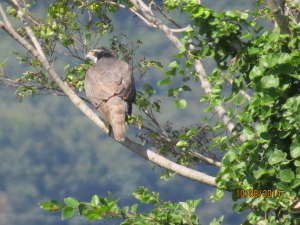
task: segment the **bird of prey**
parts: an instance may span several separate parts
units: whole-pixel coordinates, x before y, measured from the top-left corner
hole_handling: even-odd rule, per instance
[[[123,141],[125,138],[125,122],[127,118],[132,112],[132,103],[135,103],[136,93],[134,77],[130,68],[127,63],[118,59],[112,55],[110,51],[104,48],[94,48],[86,55],[86,59],[90,59],[94,61],[94,65],[89,69],[85,76],[85,89],[87,97],[98,111],[100,111],[109,124],[109,135],[119,141]]]

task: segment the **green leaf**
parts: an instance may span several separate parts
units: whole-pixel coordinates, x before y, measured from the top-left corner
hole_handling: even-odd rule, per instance
[[[291,184],[291,188],[295,188],[299,186],[300,184],[300,179],[295,178],[295,179],[292,180]]]
[[[104,205],[100,205],[102,206],[98,209],[96,209],[97,213],[97,214],[107,212],[108,210],[108,206]],[[112,205],[113,208],[113,205],[115,205],[117,201],[115,201],[111,203]]]
[[[194,18],[198,17],[202,15],[204,11],[204,8],[203,7],[199,7],[198,10],[198,12],[193,14],[192,15],[193,19]]]
[[[244,96],[240,95],[239,95],[236,100],[234,104],[237,105],[241,105],[245,103],[246,102],[246,98]]]
[[[236,13],[236,10],[227,10],[229,11],[225,11],[225,15],[229,17],[235,17]]]
[[[282,152],[281,150],[277,150],[273,152],[270,156],[268,160],[268,161],[270,165],[274,165],[284,160],[285,160],[287,154]]]
[[[183,109],[187,106],[185,105],[187,105],[186,100],[182,99],[180,100],[177,98],[174,99],[175,105],[178,107],[176,108]]]
[[[252,36],[252,34],[248,31],[246,31],[242,33],[240,38],[243,39],[251,38]]]
[[[278,55],[274,54],[267,54],[269,55],[265,55],[260,58],[260,62],[264,67],[271,68],[275,66],[276,64],[277,66],[278,60]]]
[[[189,212],[190,207],[189,206],[186,202],[180,202],[178,203],[180,208],[186,213]]]
[[[90,41],[91,39],[91,33],[87,32],[89,33],[86,33],[85,37],[87,41]]]
[[[289,186],[287,183],[283,182],[279,182],[276,184],[276,188],[279,190],[286,190],[290,187]]]
[[[176,74],[176,69],[174,68],[170,71],[168,71],[164,74],[167,76],[175,76]]]
[[[252,70],[250,72],[249,76],[251,80],[252,80],[257,77],[260,76],[262,76],[263,71],[260,67],[254,66]]]
[[[71,206],[68,206],[64,207],[64,208],[62,212],[62,219],[66,219],[72,217],[74,214],[74,210]]]
[[[192,91],[190,87],[186,85],[184,85],[180,88],[184,91]]]
[[[259,118],[260,116],[261,120],[265,120],[267,118],[272,115],[272,108],[268,106],[263,106],[261,107],[260,108],[260,113]]]
[[[217,84],[213,86],[212,91],[214,93],[219,93],[222,89],[222,85],[218,84]]]
[[[111,192],[109,191],[108,190],[109,198],[109,203],[111,203],[113,199],[113,196]]]
[[[249,126],[245,126],[243,130],[243,133],[246,139],[250,140],[254,139],[255,135],[255,131],[253,127]]]
[[[174,61],[170,63],[168,67],[169,68],[177,69],[179,66],[179,65],[178,61]]]
[[[296,158],[300,156],[300,144],[296,138],[295,138],[292,143],[290,147],[290,153],[292,158]]]
[[[182,140],[181,140],[175,145],[178,147],[188,146],[188,143],[186,141]]]
[[[65,198],[64,201],[67,205],[73,208],[77,207],[79,204],[79,203],[76,199],[69,197],[67,198]]]
[[[41,202],[43,203],[39,203],[39,204],[42,209],[48,210],[52,209],[53,205],[52,203],[48,202]]]
[[[108,207],[106,206],[107,209],[105,211],[102,212],[110,211],[116,204],[119,200],[118,198],[116,201],[114,201],[110,202]],[[102,209],[104,210],[104,208]],[[102,207],[102,206],[101,205],[101,207]]]
[[[278,41],[280,37],[280,33],[278,32],[274,32],[270,35],[269,40],[269,42],[277,42]]]
[[[249,14],[245,12],[241,12],[241,16],[240,17],[245,20],[249,17]]]
[[[235,148],[230,148],[228,152],[229,153],[225,153],[228,155],[228,159],[231,161],[235,160],[237,158],[238,154]]]
[[[261,123],[256,125],[256,130],[260,133],[268,131],[267,130],[268,124],[265,124]]]
[[[221,199],[224,195],[224,189],[218,188],[217,189],[216,194],[216,198],[217,198]]]
[[[192,128],[194,129],[189,130],[187,134],[187,136],[191,136],[192,134],[196,133],[196,128]]]
[[[94,195],[91,202],[94,206],[97,206],[99,203],[99,197],[96,195]]]
[[[253,55],[258,53],[259,51],[260,53],[260,49],[259,48],[251,47],[248,52],[250,54],[248,55]]]
[[[214,130],[218,130],[219,129],[224,128],[224,125],[222,121],[218,121],[216,124],[216,126],[212,129]]]
[[[145,91],[146,92],[145,97],[151,96],[157,92],[152,88],[152,86],[146,83],[145,83],[143,87],[143,88]]]
[[[284,64],[282,63],[290,62],[292,58],[290,55],[291,54],[286,53],[282,52],[284,53],[279,53],[278,64]]]
[[[295,160],[294,164],[296,167],[300,167],[300,160]]]
[[[67,64],[64,68],[64,72],[67,70],[70,65],[71,64]]]
[[[258,179],[264,174],[267,174],[269,172],[263,168],[259,166],[258,165],[258,169],[253,171],[254,176],[257,180]]]
[[[192,32],[193,30],[193,29],[190,25],[186,28],[186,32]]]
[[[136,214],[137,211],[139,206],[138,204],[134,204],[131,208],[131,213]]]
[[[99,220],[103,218],[97,214],[92,214],[88,216],[87,219],[87,220],[92,221],[96,219],[100,219]]]
[[[263,96],[260,100],[260,104],[263,105],[272,105],[274,103],[274,99],[269,95],[268,96],[267,94]]]
[[[158,82],[158,86],[163,85],[161,84],[166,84],[170,85],[170,77],[166,77],[168,78],[163,79]]]
[[[213,220],[210,224],[211,225],[221,225],[223,222],[224,216],[222,216],[217,220],[215,217]]]
[[[185,76],[184,78],[183,76],[183,82],[186,82],[190,80],[190,77]]]
[[[285,169],[281,171],[279,175],[280,180],[284,182],[288,182],[287,183],[291,182],[291,180],[295,178],[295,175],[293,171],[289,169]]]
[[[300,106],[300,96],[296,97],[292,97],[288,99],[282,107],[282,109],[290,109],[294,104],[297,108],[298,107]]]
[[[267,89],[267,88],[271,88],[273,87],[275,88],[279,86],[279,78],[272,75],[268,75],[270,76],[264,76],[261,80],[262,86]]]
[[[193,63],[191,61],[187,60],[186,63],[186,70],[189,70],[193,65]]]
[[[175,96],[177,96],[178,93],[176,89],[170,88],[168,91],[168,97]]]

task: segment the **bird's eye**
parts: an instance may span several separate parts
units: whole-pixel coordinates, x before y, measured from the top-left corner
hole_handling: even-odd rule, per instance
[[[91,51],[92,54],[95,55],[95,51]]]

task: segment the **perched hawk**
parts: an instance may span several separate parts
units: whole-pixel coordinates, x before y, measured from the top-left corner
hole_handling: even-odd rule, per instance
[[[87,71],[85,78],[85,89],[87,97],[97,110],[101,112],[110,125],[110,135],[117,140],[121,141],[125,139],[125,123],[128,115],[131,115],[132,111],[132,105],[135,101],[136,91],[134,77],[130,68],[127,63],[118,59],[111,55],[110,51],[104,48],[95,48],[88,53],[85,57],[94,61],[96,63]]]

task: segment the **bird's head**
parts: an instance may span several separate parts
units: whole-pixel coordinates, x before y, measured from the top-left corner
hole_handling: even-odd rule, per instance
[[[105,48],[101,47],[102,48],[95,48],[90,51],[85,57],[85,59],[90,59],[94,61],[96,63],[100,58],[105,57],[112,57],[112,55],[110,51]]]

